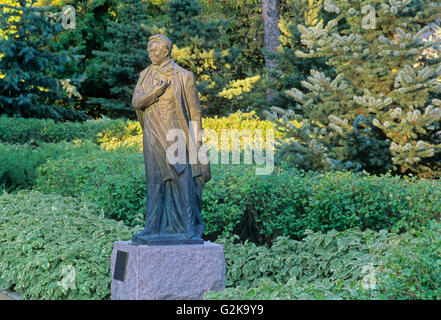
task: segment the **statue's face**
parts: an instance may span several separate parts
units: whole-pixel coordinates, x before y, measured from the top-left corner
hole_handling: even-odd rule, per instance
[[[149,57],[153,65],[158,66],[160,65],[167,59],[168,55],[168,51],[165,46],[160,43],[160,42],[155,41],[150,43],[149,42],[147,50],[149,54]]]

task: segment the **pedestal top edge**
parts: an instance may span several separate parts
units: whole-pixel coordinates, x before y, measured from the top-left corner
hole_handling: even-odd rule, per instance
[[[223,249],[223,245],[215,243],[208,241],[204,241],[204,244],[190,244],[170,245],[156,245],[152,246],[146,245],[136,245],[131,243],[133,242],[129,240],[127,241],[114,241],[114,245],[131,245],[135,247],[144,248],[162,248],[160,247],[167,248],[173,247],[180,248],[186,248],[193,247],[197,248],[206,247],[222,247]]]

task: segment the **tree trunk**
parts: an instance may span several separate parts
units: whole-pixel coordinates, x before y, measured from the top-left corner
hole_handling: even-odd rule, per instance
[[[277,67],[277,63],[276,59],[268,56],[268,52],[276,52],[278,47],[280,44],[279,38],[280,32],[278,25],[279,18],[278,5],[277,0],[261,0],[262,12],[262,18],[264,29],[264,48],[267,52],[265,52],[265,57],[266,71],[268,80],[271,80],[270,70]],[[274,99],[274,95],[269,87],[267,90],[267,101],[270,102]]]

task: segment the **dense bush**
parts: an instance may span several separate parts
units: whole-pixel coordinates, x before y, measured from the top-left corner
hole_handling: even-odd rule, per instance
[[[80,139],[82,140],[89,139],[94,140],[98,139],[100,133],[104,134],[107,131],[111,130],[119,133],[126,124],[125,120],[112,120],[108,119],[92,120],[81,122],[55,122],[52,120],[31,119],[0,117],[0,142],[13,143],[21,144],[26,143],[52,142],[71,141]]]
[[[132,137],[142,137],[142,130],[140,125],[138,121],[129,121],[125,122],[118,120],[114,120],[113,124],[103,131],[98,134],[97,142],[101,145],[112,144],[116,142],[122,142],[131,138]],[[140,140],[140,141],[142,145],[142,140]]]
[[[202,215],[206,226],[205,235],[206,239],[213,240],[222,235],[238,234],[242,240],[248,239],[259,244],[270,243],[276,236],[288,236],[295,239],[303,238],[305,229],[324,232],[334,229],[340,231],[355,227],[377,230],[385,229],[403,231],[411,227],[425,226],[428,220],[439,216],[441,209],[441,184],[438,182],[403,179],[386,175],[381,176],[357,175],[350,173],[306,173],[295,170],[280,171],[268,176],[255,175],[255,167],[250,165],[212,165],[212,180],[204,187]],[[142,154],[121,148],[111,151],[101,150],[82,155],[49,161],[40,167],[37,187],[44,192],[55,192],[67,196],[84,196],[96,203],[111,217],[122,220],[129,225],[144,224],[145,196],[145,176]]]
[[[249,130],[250,136],[241,138],[240,147],[241,150],[253,145],[254,134],[255,130],[261,130],[262,136],[262,145],[264,149],[267,144],[267,130],[273,130],[275,139],[282,139],[284,134],[274,129],[274,125],[271,121],[262,120],[253,112],[245,113],[238,111],[226,117],[222,117],[202,118],[202,127],[207,130],[204,140],[204,145],[208,148],[213,148],[217,150],[225,149],[232,150],[233,144],[223,145],[221,142],[222,132],[229,130],[238,130],[237,135],[243,130]],[[125,123],[122,122],[114,125],[104,132],[99,134],[98,142],[105,148],[109,150],[115,149],[119,147],[135,147],[142,152],[142,130],[138,122],[132,121]],[[210,139],[208,129],[216,131],[218,140]],[[292,120],[292,124],[299,126],[298,122]],[[232,133],[233,137],[237,137],[235,133],[231,131],[226,133]]]
[[[47,195],[32,191],[20,191],[16,196],[5,193],[0,196],[0,258],[0,282],[3,287],[7,285],[17,292],[21,294],[23,299],[105,299],[110,297],[110,257],[113,245],[113,241],[131,238],[131,231],[120,222],[105,218],[101,210],[76,198],[63,198],[57,195]]]
[[[240,235],[243,240],[247,239],[259,243],[271,243],[272,239],[280,235],[301,239],[306,229],[324,232],[334,229],[340,231],[354,227],[377,230],[385,229],[402,231],[412,227],[423,227],[431,218],[439,217],[441,210],[440,192],[441,186],[439,182],[407,180],[389,176],[359,176],[349,173],[304,173],[296,169],[267,176],[256,176],[252,166],[213,166],[214,177],[204,190],[204,216],[207,220],[207,234],[219,235],[223,232]]]
[[[106,216],[123,221],[128,225],[142,224],[144,220],[145,200],[146,194],[144,164],[142,154],[130,152],[126,149],[119,149],[115,151],[96,150],[85,154],[79,154],[75,157],[64,158],[56,160],[50,160],[39,168],[39,175],[36,186],[39,190],[46,193],[53,192],[66,196],[84,197],[92,201],[105,211]]]
[[[420,231],[414,231],[402,239],[399,247],[397,247],[392,256],[384,266],[385,271],[381,273],[380,289],[382,297],[386,299],[441,299],[441,224],[432,220],[425,229]]]
[[[129,145],[134,144],[142,151],[142,130],[138,121],[134,121],[119,119],[110,119],[90,120],[82,122],[55,122],[51,120],[31,119],[0,117],[0,142],[7,143],[38,143],[43,142],[54,143],[63,141],[84,140],[90,140],[104,146],[108,149],[114,149],[121,145]],[[220,140],[222,130],[226,129],[249,130],[253,136],[254,130],[262,130],[263,138],[266,139],[265,130],[274,129],[274,125],[271,121],[262,120],[253,112],[245,113],[237,112],[226,117],[202,118],[203,128],[215,130]],[[282,138],[282,134],[276,130],[274,133],[276,138]]]
[[[222,143],[222,132],[224,131],[229,134],[233,134],[233,137],[237,137],[233,131],[234,130],[238,130],[238,134],[242,131],[249,131],[250,135],[249,137],[242,137],[240,146],[241,150],[245,149],[248,146],[252,147],[253,143],[256,139],[255,131],[261,131],[263,141],[262,142],[262,147],[266,149],[268,132],[272,131],[275,139],[283,139],[283,133],[274,129],[275,125],[269,121],[260,119],[254,111],[248,113],[244,113],[239,111],[229,115],[228,117],[221,117],[203,118],[202,123],[204,129],[210,129],[216,132],[218,139],[217,141],[210,140],[208,134],[204,141],[207,148],[213,147],[218,150],[228,148],[228,150],[232,150],[232,144],[224,145]],[[299,126],[300,124],[295,121],[291,121],[293,125]]]
[[[55,159],[63,156],[68,157],[73,153],[77,154],[84,153],[88,153],[90,150],[98,147],[91,144],[86,144],[60,143],[56,144],[48,143],[40,143],[39,147],[28,144],[20,145],[4,144],[0,144],[0,188],[10,191],[21,189],[31,188],[34,184],[37,176],[37,168],[49,159]]]

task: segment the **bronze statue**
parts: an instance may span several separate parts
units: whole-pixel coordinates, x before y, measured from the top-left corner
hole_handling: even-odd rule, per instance
[[[199,134],[202,129],[200,104],[193,74],[179,66],[171,58],[172,43],[166,36],[160,34],[149,37],[148,48],[149,56],[152,64],[141,72],[133,97],[132,103],[143,131],[143,148],[146,174],[147,194],[146,223],[144,229],[140,233],[133,235],[132,244],[158,245],[167,244],[196,244],[203,243],[202,236],[204,227],[201,217],[202,185],[210,180],[210,167],[208,162],[202,163],[198,156],[195,161],[189,161],[192,157],[190,149],[200,151],[202,146]],[[181,130],[185,138],[185,161],[171,162],[167,157],[167,150],[176,141],[168,141],[166,133],[176,129]]]

